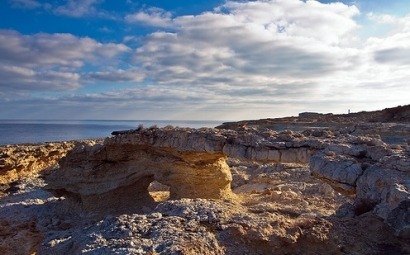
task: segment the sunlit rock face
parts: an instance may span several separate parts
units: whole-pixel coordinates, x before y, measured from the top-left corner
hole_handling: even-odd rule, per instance
[[[113,132],[113,136],[100,143],[87,144],[83,143],[76,146],[60,163],[60,168],[47,177],[48,189],[58,196],[63,196],[73,205],[78,206],[88,212],[117,213],[140,211],[151,206],[154,202],[148,191],[148,186],[154,181],[170,186],[170,199],[193,198],[227,199],[234,197],[231,188],[232,177],[226,161],[227,156],[247,160],[265,162],[293,162],[306,163],[319,144],[316,137],[312,142],[302,134],[291,132],[269,132],[261,134],[250,131],[238,132],[232,130],[176,128],[168,127],[130,130]]]
[[[91,145],[87,144],[82,144],[74,148],[60,163],[60,169],[47,176],[48,188],[56,195],[66,197],[72,203],[76,204],[86,211],[93,213],[114,213],[137,212],[153,206],[154,202],[148,191],[149,184],[155,180],[170,187],[170,199],[193,198],[225,199],[233,196],[230,187],[232,177],[228,166],[225,161],[226,157],[222,152],[224,137],[215,132],[214,133],[191,130],[170,130],[150,129],[119,134],[105,140],[104,143]]]

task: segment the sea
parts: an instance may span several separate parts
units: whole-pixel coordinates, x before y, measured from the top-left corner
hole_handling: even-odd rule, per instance
[[[169,125],[176,127],[190,127],[194,128],[209,127],[216,127],[225,121],[210,121],[206,120],[202,121],[194,120],[0,120],[0,145],[23,144],[49,142],[66,141],[73,140],[86,139],[103,138],[111,136],[112,131],[135,129],[140,125],[147,127],[153,126],[162,127]]]

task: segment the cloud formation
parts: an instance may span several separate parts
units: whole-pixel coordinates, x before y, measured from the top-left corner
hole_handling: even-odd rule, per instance
[[[20,107],[34,105],[45,108],[50,104],[58,105],[60,110],[73,107],[73,112],[86,106],[92,118],[103,118],[104,114],[118,118],[173,118],[188,119],[192,118],[225,119],[252,118],[290,115],[304,111],[370,110],[408,103],[408,99],[402,96],[410,94],[410,89],[407,84],[410,53],[410,16],[399,17],[390,15],[361,13],[356,6],[335,2],[325,4],[318,1],[282,0],[261,0],[257,1],[228,1],[212,10],[196,15],[177,15],[160,8],[144,6],[140,11],[124,14],[121,25],[125,35],[122,43],[109,42],[103,43],[94,38],[80,37],[69,34],[52,34],[42,33],[27,35],[11,30],[0,30],[0,87],[8,88],[20,95]],[[54,8],[54,14],[78,18],[107,12],[100,9],[97,0],[78,1],[69,0],[66,5]],[[359,36],[366,28],[358,23],[360,19],[386,26],[383,32],[367,39]],[[64,93],[45,97],[27,95],[33,91],[64,91]],[[12,0],[27,8],[37,8],[35,0]],[[139,29],[153,32],[139,34]],[[10,105],[14,99],[5,95]],[[102,115],[94,116],[97,111]],[[153,116],[144,117],[148,113]]]
[[[103,1],[101,0],[68,0],[66,4],[59,6],[58,7],[54,9],[54,13],[58,15],[70,16],[71,17],[77,17],[75,18],[86,16],[93,16],[98,14],[99,12],[95,5],[97,5]]]
[[[103,71],[98,71],[93,73],[89,73],[84,77],[87,79],[92,82],[95,81],[120,82],[125,81],[132,81],[139,82],[143,80],[144,78],[144,74],[138,69],[130,69],[126,70],[120,69],[115,70]]]
[[[97,66],[101,65],[102,60],[114,58],[130,50],[126,45],[110,43],[104,44],[100,43],[90,38],[81,38],[68,34],[46,34],[42,33],[31,35],[24,35],[12,30],[0,30],[0,75],[2,78],[0,81],[0,87],[7,88],[11,90],[24,90],[28,91],[49,90],[70,90],[79,88],[81,86],[80,81],[81,68],[88,64]]]
[[[134,58],[144,69],[147,75],[160,84],[189,84],[193,86],[204,86],[213,89],[218,86],[225,89],[224,93],[228,93],[238,87],[245,87],[265,95],[271,90],[280,90],[288,84],[295,84],[321,78],[339,71],[351,68],[356,62],[357,50],[343,48],[351,33],[359,27],[352,18],[360,13],[356,7],[337,4],[324,5],[314,1],[281,1],[228,2],[214,11],[194,16],[181,16],[173,18],[174,31],[155,32],[146,37],[142,46],[137,49]]]
[[[387,92],[386,81],[393,88],[404,88],[405,73],[391,64],[402,66],[409,64],[409,39],[407,18],[393,20],[391,33],[387,37],[373,38],[361,42],[357,35],[361,28],[355,19],[361,14],[357,7],[339,3],[323,4],[317,1],[279,0],[275,1],[248,1],[244,2],[230,1],[212,11],[193,16],[174,16],[172,29],[152,33],[143,40],[142,46],[137,49],[134,57],[135,61],[142,64],[147,76],[159,84],[173,86],[180,84],[189,85],[219,92],[229,97],[224,99],[246,104],[256,109],[264,104],[272,109],[285,102],[296,105],[302,110],[308,102],[312,110],[321,111],[329,105],[357,105],[366,109],[366,101],[380,105],[376,109],[398,103],[399,94],[380,97]],[[369,99],[362,96],[368,95]]]
[[[153,7],[143,10],[139,11],[133,14],[129,14],[125,16],[125,21],[129,23],[139,23],[145,25],[156,27],[161,27],[165,28],[173,26],[172,25],[172,15],[171,13],[159,8]]]

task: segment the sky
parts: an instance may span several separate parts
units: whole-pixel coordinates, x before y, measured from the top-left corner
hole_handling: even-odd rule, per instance
[[[341,1],[309,0],[257,0],[251,1],[193,0],[48,0],[1,0],[0,5],[0,119],[135,120],[237,120],[296,116],[301,112],[342,113],[377,110],[410,103],[410,0],[351,0]]]

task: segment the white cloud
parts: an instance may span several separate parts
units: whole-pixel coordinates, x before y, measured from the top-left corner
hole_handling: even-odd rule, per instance
[[[141,63],[150,77],[162,84],[189,84],[201,86],[224,84],[230,86],[249,86],[286,84],[303,79],[319,78],[343,69],[352,68],[358,51],[340,48],[349,37],[349,32],[357,28],[357,24],[352,19],[359,11],[354,7],[349,7],[341,4],[323,5],[313,1],[286,1],[228,2],[214,13],[210,12],[195,16],[182,16],[174,18],[176,32],[156,32],[145,38],[144,45],[136,50],[135,60]]]
[[[137,23],[150,26],[157,27],[170,27],[172,24],[172,15],[171,13],[159,8],[152,7],[145,10],[142,10],[133,14],[126,15],[125,20],[126,22],[131,23]]]
[[[342,108],[364,110],[375,104],[379,106],[372,108],[387,107],[407,101],[396,87],[409,94],[405,81],[406,66],[409,64],[410,54],[406,20],[394,20],[395,28],[388,37],[370,39],[368,42],[360,42],[357,34],[360,27],[355,18],[361,13],[355,6],[349,6],[341,3],[323,4],[317,1],[278,0],[239,2],[229,1],[212,12],[208,12],[197,15],[173,17],[173,29],[151,34],[141,41],[142,45],[136,50],[134,58],[145,70],[147,76],[162,86],[173,86],[188,85],[207,91],[213,91],[225,97],[217,97],[213,94],[203,93],[203,98],[214,98],[211,104],[222,105],[232,101],[239,105],[245,105],[254,111],[263,105],[264,109],[274,109],[287,104],[288,109],[308,110],[307,105],[317,111],[333,111]]]
[[[81,76],[76,73],[50,70],[46,71],[38,71],[31,69],[22,67],[14,66],[0,66],[0,77],[3,77],[0,81],[0,87],[5,88],[12,90],[23,90],[21,91],[34,90],[71,90],[81,87],[79,82]]]
[[[119,70],[101,71],[86,74],[84,78],[88,79],[90,81],[104,81],[113,82],[130,81],[134,81],[138,82],[143,80],[144,78],[144,74],[140,71],[142,70],[134,69],[125,70],[121,69],[117,69]]]
[[[367,17],[367,18],[380,24],[394,24],[398,22],[398,18],[394,16],[386,14],[381,14],[383,15],[372,13],[374,12],[371,12],[366,15]]]
[[[58,15],[62,15],[67,16],[79,18],[79,17],[90,16],[94,16],[101,12],[98,11],[96,7],[100,2],[101,4],[101,0],[68,0],[66,4],[58,7],[54,9],[54,13]]]
[[[56,15],[66,16],[75,18],[90,17],[96,17],[108,19],[116,19],[117,17],[108,11],[98,8],[98,5],[105,0],[66,0],[64,4],[60,3],[62,1],[51,1],[47,2],[35,0],[9,0],[12,7],[16,8],[29,9],[36,9],[40,8]]]
[[[280,0],[274,1],[259,1],[239,2],[229,1],[219,9],[223,11],[226,10],[240,23],[271,30],[274,34],[279,32],[292,37],[302,37],[309,38],[329,44],[340,44],[342,38],[349,35],[352,30],[357,28],[357,24],[352,18],[360,14],[359,10],[354,6],[348,6],[342,3],[322,4],[318,1]]]
[[[410,16],[401,17],[397,17],[389,15],[371,15],[371,19],[380,24],[389,24],[390,28],[383,37],[373,37],[368,39],[364,48],[373,55],[375,61],[382,64],[391,64],[395,66],[406,66],[410,65]]]
[[[21,98],[20,105],[44,104],[45,109],[50,103],[57,105],[56,109],[67,109],[72,106],[71,115],[84,114],[82,110],[86,105],[91,112],[83,118],[111,118],[106,116],[147,119],[217,119],[262,118],[297,114],[302,111],[337,112],[372,110],[408,103],[410,88],[407,81],[410,62],[410,22],[409,16],[401,17],[374,14],[367,16],[373,24],[388,24],[388,30],[377,37],[363,39],[356,35],[367,27],[357,23],[360,12],[356,7],[339,3],[323,4],[318,1],[282,0],[261,0],[257,1],[229,1],[212,11],[196,15],[175,16],[159,8],[148,8],[126,16],[125,20],[130,27],[134,23],[155,27],[157,32],[145,36],[130,34],[124,37],[124,44],[118,43],[104,44],[90,38],[81,38],[68,34],[45,34],[23,35],[13,31],[0,30],[0,77],[4,77],[0,87],[15,88],[15,94],[45,89],[74,90],[72,95],[57,95],[41,102],[40,98]],[[96,84],[109,87],[109,91],[84,94],[74,92],[84,82],[89,86]],[[94,13],[95,2],[86,1],[83,15]],[[115,84],[127,84],[125,90],[115,90]],[[125,59],[123,53],[130,54],[132,59]]]
[[[391,30],[386,33],[391,35],[396,33],[405,32],[410,32],[410,13],[407,15],[402,17],[390,15],[391,14],[382,14],[368,13],[366,17],[371,21],[375,22],[378,25],[390,25],[388,28]]]
[[[74,89],[80,87],[80,68],[86,64],[90,64],[98,67],[103,64],[105,69],[107,66],[105,59],[110,59],[110,63],[115,64],[115,57],[130,50],[126,45],[113,43],[103,44],[89,38],[82,38],[76,37],[70,34],[47,34],[43,33],[31,35],[23,35],[15,31],[9,30],[0,30],[0,78],[0,87],[11,89],[32,91],[41,90],[65,90]]]

